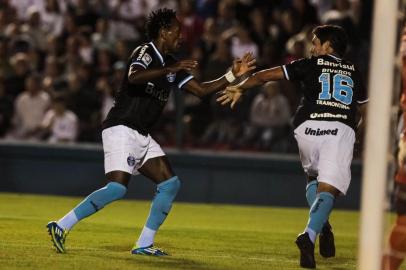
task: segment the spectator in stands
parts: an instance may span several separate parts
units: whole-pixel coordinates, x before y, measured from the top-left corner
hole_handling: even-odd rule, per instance
[[[41,16],[39,11],[35,6],[31,6],[27,11],[28,15],[28,19],[27,23],[26,23],[21,26],[21,30],[23,34],[28,36],[30,39],[34,48],[38,49],[42,51],[45,50],[46,44],[46,33],[41,26]]]
[[[58,36],[61,34],[63,25],[63,15],[66,7],[63,5],[64,1],[59,2],[58,0],[45,0],[45,8],[41,11],[41,15],[43,28],[46,33]]]
[[[288,54],[285,58],[284,63],[289,63],[295,60],[297,60],[305,57],[306,51],[306,42],[301,35],[296,35],[291,38],[290,38],[286,44],[286,50]]]
[[[0,75],[4,78],[10,78],[8,77],[12,76],[13,70],[9,60],[9,51],[8,47],[9,43],[7,38],[3,36],[0,36]]]
[[[66,87],[66,81],[64,77],[63,77],[61,65],[58,61],[56,57],[52,56],[48,56],[45,61],[45,65],[43,83],[44,90],[48,92],[51,96],[56,96],[58,92],[62,92]]]
[[[298,16],[299,22],[299,23],[302,27],[310,25],[315,25],[319,23],[317,12],[314,6],[309,3],[309,0],[293,0],[292,5],[292,7],[295,13],[295,16]]]
[[[50,96],[41,89],[41,77],[37,74],[31,74],[25,81],[25,91],[17,96],[14,106],[13,125],[12,133],[10,134],[12,138],[19,139],[31,139],[36,140],[40,139],[40,134],[38,133],[38,129],[46,112],[50,105]]]
[[[124,40],[117,40],[116,44],[115,45],[115,52],[117,59],[117,60],[126,62],[129,56],[130,51],[127,44]]]
[[[128,40],[134,40],[139,39],[140,35],[139,30],[142,26],[145,19],[144,17],[148,12],[148,2],[145,0],[113,0],[109,1],[110,7],[112,13],[114,28],[119,39]]]
[[[100,47],[96,52],[96,59],[95,72],[98,78],[99,77],[106,76],[110,76],[112,73],[112,69],[114,61],[113,56],[111,50],[107,47]]]
[[[58,61],[62,63],[64,55],[65,51],[63,49],[62,42],[61,44],[61,39],[57,37],[52,35],[48,35],[46,39],[46,47],[44,52],[47,57],[53,57],[57,58]]]
[[[186,52],[190,54],[192,52],[196,45],[203,32],[203,22],[201,18],[195,13],[194,1],[190,0],[180,0],[179,11],[179,15],[178,15],[180,23],[181,23],[182,35]]]
[[[22,92],[26,86],[25,82],[27,77],[31,71],[30,65],[28,61],[28,55],[25,53],[17,53],[9,60],[13,68],[13,74],[5,81],[6,87],[6,93],[14,98]]]
[[[206,66],[210,59],[210,57],[214,52],[216,48],[216,43],[218,42],[219,36],[216,28],[215,27],[215,18],[207,18],[204,23],[203,29],[203,33],[193,50],[192,54],[192,58],[197,60],[199,63],[199,68],[200,74],[204,70],[206,70]],[[196,75],[200,76],[201,74]]]
[[[76,115],[71,111],[66,108],[66,102],[62,95],[53,99],[52,105],[50,110],[48,110],[43,119],[40,128],[48,134],[48,141],[52,143],[70,142],[74,142],[76,140],[78,133],[78,119]]]
[[[70,37],[75,37],[78,32],[79,32],[79,28],[75,20],[75,18],[73,14],[67,13],[69,14],[64,14],[62,30],[61,34],[58,36],[64,41],[62,42],[66,42]]]
[[[80,57],[82,61],[88,64],[92,64],[94,60],[94,48],[91,41],[90,34],[86,29],[79,34],[78,35],[79,46],[78,50]]]
[[[157,3],[154,4],[153,7],[154,10],[165,8],[171,9],[174,10],[178,10],[178,1],[176,0],[158,0]]]
[[[270,36],[268,30],[265,15],[263,10],[259,8],[256,8],[250,12],[249,17],[251,25],[250,29],[253,41],[256,43],[259,48],[260,53],[262,56],[263,50],[262,45],[268,40]]]
[[[14,9],[15,7],[17,17],[19,20],[24,21],[28,19],[30,15],[26,12],[28,11],[30,7],[34,6],[38,8],[43,8],[44,3],[44,0],[8,0],[10,1],[5,1],[3,2],[8,2]]]
[[[105,18],[100,18],[97,20],[96,27],[96,31],[92,34],[91,38],[93,46],[97,49],[97,48],[102,47],[106,47],[112,49],[114,48],[114,45],[116,41],[116,35],[113,27],[109,20]]]
[[[221,34],[223,32],[238,25],[238,23],[236,19],[235,10],[235,5],[234,1],[230,0],[220,0],[217,11],[216,28]]]
[[[277,141],[280,144],[282,140],[286,138],[289,132],[289,127],[291,115],[291,112],[287,98],[280,93],[280,85],[276,82],[269,82],[264,85],[261,92],[257,95],[255,97],[251,105],[250,112],[250,123],[244,127],[244,136],[243,134],[241,145],[252,145],[255,149],[272,150],[272,148]],[[285,147],[287,141],[285,141]]]
[[[74,36],[70,36],[66,41],[66,53],[64,58],[63,61],[65,64],[65,72],[66,74],[70,74],[76,72],[82,62],[79,53],[79,40],[76,35]]]
[[[231,56],[234,58],[238,58],[242,56],[246,51],[252,52],[255,57],[258,57],[259,51],[259,49],[257,45],[252,39],[248,30],[242,26],[240,24],[240,26],[233,28],[230,29],[222,33],[222,38],[226,40],[230,40],[231,44]]]
[[[100,115],[101,113],[100,120],[102,121],[105,119],[108,113],[112,107],[114,103],[113,90],[112,86],[111,86],[107,77],[101,77],[97,80],[96,85],[96,90],[100,92],[101,94],[101,110]],[[115,64],[115,68],[119,68],[121,67],[117,67]],[[125,69],[125,64],[124,67]]]
[[[97,137],[99,126],[100,128],[101,93],[96,91],[95,86],[94,78],[92,75],[92,66],[86,64],[82,64],[77,72],[69,75],[68,82],[69,91],[68,92],[67,102],[68,106],[78,117],[80,121],[79,124],[79,131],[78,141],[95,141]]]
[[[99,17],[94,11],[88,0],[77,0],[76,3],[77,3],[75,7],[73,12],[75,21],[77,25],[81,28],[84,28],[88,30],[93,32],[95,29],[96,21],[97,21]]]

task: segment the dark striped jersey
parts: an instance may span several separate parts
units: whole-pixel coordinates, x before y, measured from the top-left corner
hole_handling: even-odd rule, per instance
[[[103,124],[103,129],[118,125],[124,125],[135,130],[144,135],[148,134],[153,126],[158,120],[169,97],[171,89],[180,89],[188,82],[193,79],[192,75],[184,71],[180,71],[176,73],[169,73],[164,76],[153,79],[145,83],[139,84],[131,84],[128,79],[130,68],[135,65],[144,69],[152,69],[161,68],[166,65],[172,65],[177,61],[173,56],[169,55],[163,57],[152,42],[141,45],[134,50],[128,61],[125,75],[119,88],[115,95],[114,105],[108,114]]]
[[[321,56],[297,60],[282,66],[284,75],[287,80],[300,82],[303,95],[303,97],[294,117],[294,126],[296,127],[307,120],[334,121],[338,121],[347,125],[355,129],[356,123],[357,104],[361,104],[368,101],[366,91],[360,77],[359,72],[353,64],[345,60],[336,57],[332,55],[325,55]]]

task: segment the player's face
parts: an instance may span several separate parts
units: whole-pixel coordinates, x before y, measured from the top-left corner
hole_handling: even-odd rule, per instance
[[[181,37],[181,31],[180,22],[179,24],[178,20],[174,20],[171,26],[166,32],[166,39],[167,47],[169,50],[170,51],[175,51],[180,47]]]
[[[326,55],[326,54],[330,53],[329,49],[330,47],[328,42],[326,42],[322,44],[321,43],[320,39],[318,38],[314,35],[312,40],[311,55],[314,56]]]

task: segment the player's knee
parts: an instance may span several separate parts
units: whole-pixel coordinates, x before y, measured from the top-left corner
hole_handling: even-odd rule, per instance
[[[340,191],[338,189],[331,185],[323,182],[319,182],[318,185],[317,193],[326,192],[331,194],[336,197],[340,194]]]
[[[181,186],[181,182],[177,176],[175,176],[163,182],[158,185],[158,191],[160,192],[164,192],[173,196],[176,196]]]
[[[114,182],[112,182],[107,185],[111,193],[113,199],[114,198],[116,200],[120,199],[125,196],[126,192],[127,192],[127,188],[122,184]]]
[[[306,174],[307,180],[307,184],[309,184],[315,181],[317,182],[317,175],[312,175]]]
[[[169,192],[175,195],[177,194],[180,189],[181,185],[181,182],[177,176],[176,177],[171,183],[169,187]]]

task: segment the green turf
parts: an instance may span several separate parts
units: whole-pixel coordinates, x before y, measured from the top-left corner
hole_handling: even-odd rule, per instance
[[[80,198],[48,196],[25,195],[0,193],[0,269],[137,269],[141,270],[162,269],[206,270],[271,269],[298,269],[298,252],[294,243],[297,233],[302,231],[307,220],[307,210],[303,209],[218,205],[176,203],[170,215],[156,238],[156,245],[173,255],[163,258],[130,255],[130,250],[142,227],[149,209],[149,202],[133,201],[127,200],[116,202],[77,225],[67,238],[67,254],[57,254],[53,248],[45,228],[47,222],[61,217],[81,200]],[[337,256],[327,260],[316,255],[318,269],[356,269],[358,212],[334,211],[331,220],[336,234]]]

